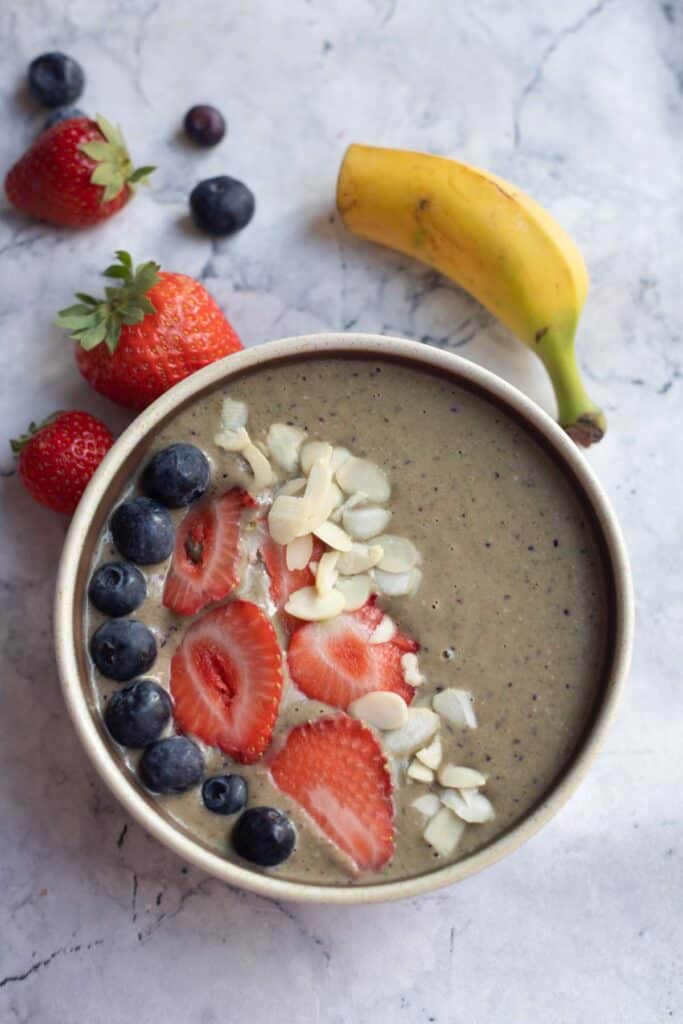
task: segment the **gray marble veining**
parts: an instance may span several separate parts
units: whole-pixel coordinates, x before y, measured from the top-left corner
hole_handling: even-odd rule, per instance
[[[551,393],[540,364],[469,298],[420,265],[348,237],[333,215],[334,181],[344,145],[354,140],[447,152],[494,169],[532,192],[577,237],[593,278],[580,336],[581,363],[611,422],[606,440],[588,454],[621,516],[633,562],[638,602],[638,633],[632,675],[622,713],[594,770],[563,813],[515,856],[452,890],[396,905],[342,910],[271,903],[225,887],[180,863],[128,819],[90,769],[66,717],[57,685],[50,639],[51,592],[65,524],[24,495],[8,455],[1,456],[0,612],[3,660],[0,713],[0,1021],[47,1024],[115,1024],[119,1022],[343,1024],[571,1024],[588,1021],[662,1024],[683,1012],[680,665],[683,660],[681,316],[683,9],[679,0],[532,0],[522,5],[496,0],[260,0],[197,0],[190,8],[176,0],[6,0],[0,7],[3,105],[0,164],[8,168],[44,118],[28,101],[21,84],[28,60],[47,48],[63,48],[81,60],[89,80],[81,105],[122,122],[136,160],[158,165],[152,186],[116,219],[88,233],[58,232],[4,209],[0,226],[1,435],[14,436],[31,420],[63,406],[93,409],[118,430],[131,418],[91,393],[74,368],[70,346],[50,322],[75,289],[91,288],[116,247],[204,279],[247,343],[329,328],[399,333],[455,350],[495,370],[552,410]],[[246,232],[214,244],[192,230],[186,196],[197,179],[222,171],[245,179],[257,194],[257,216]],[[214,101],[227,113],[230,134],[218,149],[200,153],[181,142],[176,130],[188,105]]]

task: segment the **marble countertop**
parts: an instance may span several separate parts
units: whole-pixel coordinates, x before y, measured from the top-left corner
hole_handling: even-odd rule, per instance
[[[522,5],[496,0],[260,0],[197,0],[190,6],[177,0],[24,0],[0,10],[3,103],[0,165],[8,168],[43,118],[28,102],[21,83],[29,60],[44,49],[62,48],[81,60],[89,81],[80,105],[122,122],[137,160],[158,165],[155,181],[123,214],[91,233],[62,233],[3,210],[0,228],[1,437],[60,407],[87,407],[121,429],[130,418],[92,393],[74,369],[71,350],[50,320],[77,287],[91,289],[116,247],[202,278],[248,343],[319,330],[350,329],[400,334],[443,345],[496,371],[552,410],[551,394],[540,364],[469,298],[417,264],[349,238],[332,218],[335,175],[346,143],[360,140],[462,156],[520,184],[547,206],[580,242],[593,279],[580,333],[581,360],[592,391],[608,411],[610,430],[604,442],[587,454],[621,517],[633,563],[639,616],[633,668],[621,714],[592,773],[564,811],[516,855],[451,890],[399,904],[345,910],[271,902],[227,888],[175,859],[129,819],[90,769],[68,720],[58,688],[50,636],[50,604],[65,522],[30,502],[2,455],[0,790],[0,1021],[48,1024],[234,1024],[390,1024],[569,1024],[599,1021],[660,1024],[683,1014],[683,906],[680,696],[682,641],[681,307],[683,8],[677,0],[532,0]],[[250,183],[259,208],[251,227],[233,239],[213,244],[188,225],[186,196],[196,180],[223,171]],[[177,125],[188,105],[212,100],[228,114],[229,136],[216,150],[198,154],[178,140]]]

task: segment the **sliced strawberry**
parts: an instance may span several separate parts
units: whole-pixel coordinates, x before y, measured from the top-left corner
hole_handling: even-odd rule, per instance
[[[172,660],[170,689],[174,702],[174,716],[179,729],[219,748],[235,760],[248,764],[259,759],[269,744],[277,716],[282,692],[282,658],[273,626],[260,608],[251,602],[237,600],[206,613],[190,626]]]
[[[308,697],[345,709],[354,700],[369,692],[380,690],[390,690],[402,696],[408,704],[413,700],[415,689],[405,682],[400,660],[404,653],[417,651],[420,646],[398,630],[388,642],[370,645],[369,638],[385,614],[371,601],[356,611],[342,614],[328,621],[307,623],[298,627],[291,638],[288,651],[288,663],[290,674],[297,685]]]
[[[222,599],[229,595],[239,583],[240,533],[245,510],[256,505],[254,499],[243,489],[236,487],[217,498],[199,503],[188,512],[177,531],[174,553],[164,586],[163,605],[179,615],[194,615],[208,604]]]
[[[312,571],[308,566],[300,570],[289,570],[286,563],[286,548],[273,540],[267,528],[267,524],[263,524],[262,537],[259,546],[259,550],[270,579],[270,594],[283,623],[288,632],[292,632],[299,622],[282,610],[290,595],[295,591],[313,584],[314,578]],[[311,559],[318,562],[323,549],[320,541],[315,537]]]
[[[301,805],[328,838],[349,857],[358,871],[379,870],[391,859],[394,849],[394,813],[390,770],[378,740],[371,731],[360,722],[344,714],[338,714],[295,727],[289,734],[284,745],[269,762],[270,772],[277,787]]]

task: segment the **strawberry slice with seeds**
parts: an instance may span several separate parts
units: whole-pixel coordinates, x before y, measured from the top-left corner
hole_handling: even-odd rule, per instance
[[[375,735],[360,722],[344,714],[337,714],[295,727],[289,734],[284,745],[269,762],[270,771],[276,786],[300,805],[330,840],[349,857],[357,872],[378,870],[388,863],[394,853],[394,816],[391,775],[384,753]]]
[[[260,554],[270,579],[270,595],[283,624],[288,632],[292,632],[299,621],[283,611],[284,607],[292,592],[314,584],[314,576],[309,566],[299,570],[289,570],[286,561],[286,547],[274,541],[269,532],[265,521],[262,525],[262,538],[259,545]],[[319,561],[323,548],[319,540],[314,538],[311,561]]]
[[[344,709],[353,701],[367,693],[380,690],[390,690],[400,695],[410,705],[416,689],[405,682],[400,659],[406,653],[419,651],[419,644],[397,630],[389,641],[370,645],[370,636],[383,617],[383,611],[371,601],[356,611],[343,613],[328,621],[307,623],[298,627],[291,638],[288,651],[288,664],[290,673],[297,686],[310,698]]]
[[[179,615],[190,615],[197,613],[210,603],[221,600],[229,595],[239,583],[240,537],[245,511],[256,506],[254,499],[242,488],[236,487],[217,498],[199,503],[189,511],[178,528],[172,561],[164,586],[163,605]]]
[[[191,625],[172,659],[170,688],[174,703],[174,717],[180,731],[191,734],[210,745],[218,746],[225,754],[244,764],[252,763],[260,758],[270,742],[280,703],[283,679],[281,654],[273,626],[260,608],[251,602],[237,600],[206,613]]]

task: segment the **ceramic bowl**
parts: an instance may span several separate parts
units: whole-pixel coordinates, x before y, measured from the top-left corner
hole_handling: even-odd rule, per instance
[[[557,812],[578,785],[594,759],[613,716],[628,668],[632,638],[633,601],[627,556],[614,512],[582,453],[547,414],[515,388],[479,366],[442,350],[403,340],[369,335],[326,334],[281,340],[248,349],[209,366],[174,387],[138,416],[110,450],[88,487],[72,520],[61,559],[56,590],[55,629],[57,662],[65,699],[76,730],[92,763],[108,787],[141,826],[185,860],[221,880],[265,896],[302,901],[355,904],[410,897],[451,884],[499,860],[529,838]],[[601,692],[579,745],[562,773],[533,811],[488,845],[457,862],[405,880],[338,886],[325,886],[286,880],[231,863],[175,824],[124,768],[114,744],[108,739],[97,710],[87,670],[86,640],[83,625],[84,598],[94,545],[122,487],[143,459],[154,434],[185,405],[239,377],[245,371],[269,366],[294,357],[313,357],[317,354],[382,357],[436,370],[505,408],[549,450],[585,498],[605,560],[610,611],[609,653]]]

